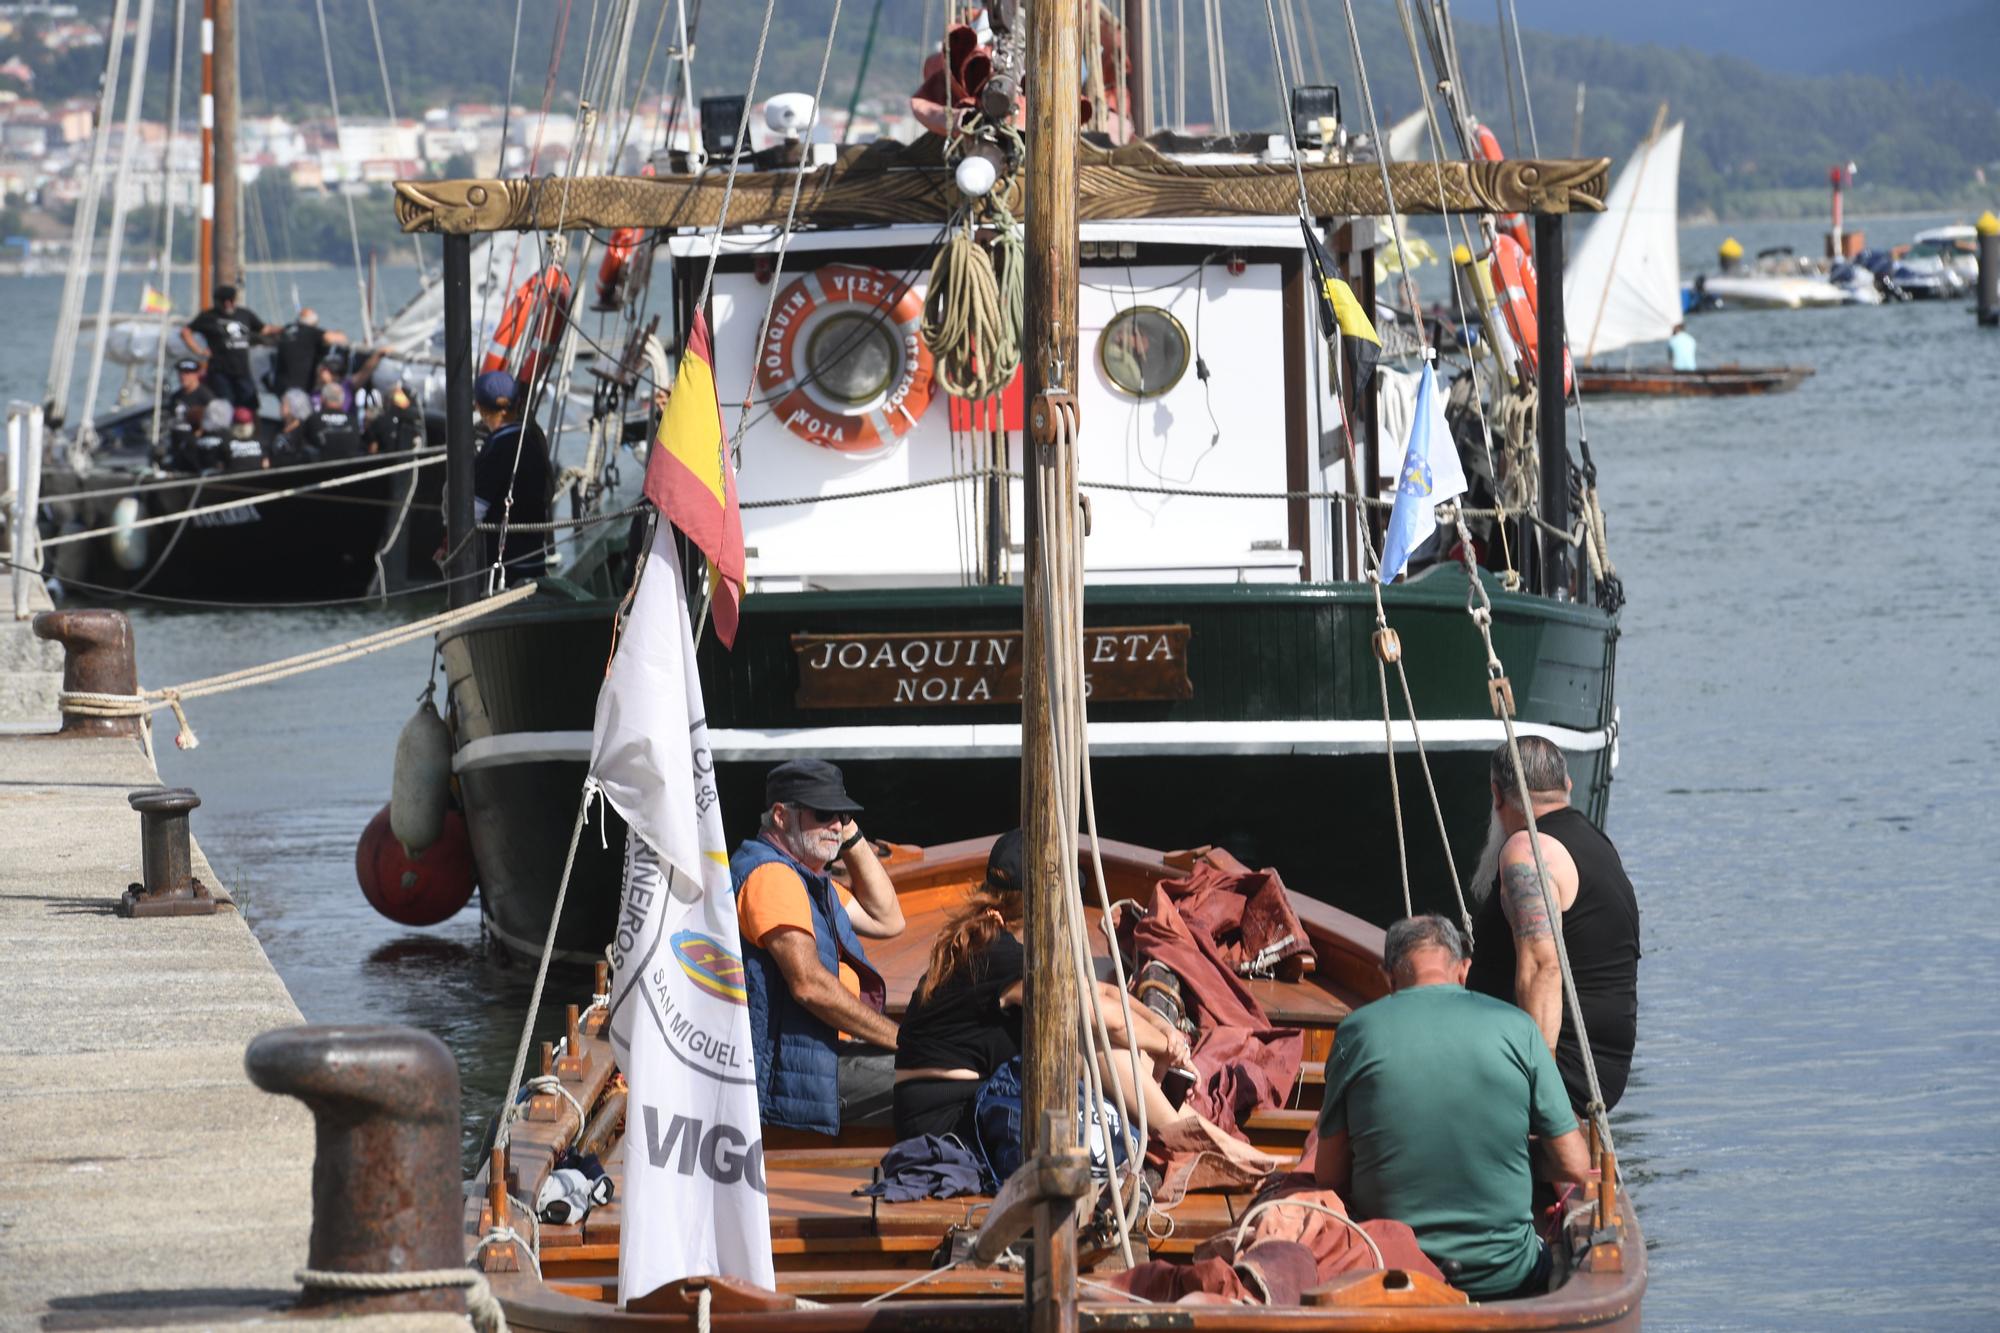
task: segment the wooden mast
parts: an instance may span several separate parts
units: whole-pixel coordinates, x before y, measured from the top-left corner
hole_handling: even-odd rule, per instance
[[[198,278],[194,305],[197,310],[204,308],[210,300],[215,281],[214,267],[215,165],[214,137],[215,115],[214,46],[216,0],[202,0],[200,35],[201,96],[200,101],[200,186],[199,190],[197,252]]]
[[[1023,1129],[1025,1162],[1066,1156],[1076,1145],[1078,998],[1063,895],[1068,859],[1058,793],[1071,776],[1058,769],[1049,649],[1071,640],[1053,620],[1060,607],[1080,618],[1080,610],[1062,590],[1051,600],[1039,585],[1045,569],[1070,569],[1059,543],[1075,540],[1077,499],[1072,436],[1056,428],[1064,413],[1073,421],[1078,367],[1078,279],[1077,160],[1079,137],[1079,17],[1077,0],[1030,0],[1026,49],[1025,280],[1023,383],[1027,420],[1021,772],[1027,879]],[[1052,1199],[1037,1205],[1027,1288],[1030,1333],[1072,1333],[1076,1328],[1077,1256],[1074,1211],[1068,1199]],[[1044,512],[1041,498],[1044,482],[1053,479],[1059,512]]]
[[[237,0],[211,0],[214,18],[213,84],[215,123],[213,140],[214,218],[213,230],[215,283],[242,286],[242,253],[238,175],[239,68],[236,14]],[[210,292],[199,293],[199,301],[209,300]]]

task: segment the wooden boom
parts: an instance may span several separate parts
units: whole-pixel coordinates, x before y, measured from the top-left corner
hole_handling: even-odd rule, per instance
[[[395,207],[403,231],[466,234],[503,231],[715,227],[720,220],[726,174],[717,170],[699,176],[539,178],[396,182]],[[1609,158],[1390,164],[1393,204],[1385,194],[1377,163],[1307,165],[1303,173],[1311,213],[1321,218],[1404,213],[1561,213],[1602,211],[1608,186]],[[1297,180],[1290,162],[1189,164],[1139,140],[1111,150],[1080,142],[1076,156],[1077,214],[1082,221],[1145,217],[1294,216]],[[906,147],[890,142],[850,148],[832,165],[811,170],[801,198],[800,219],[820,226],[943,222],[961,200],[935,137]],[[786,216],[795,173],[782,169],[741,172],[737,179],[727,221],[730,226],[781,225]],[[1018,175],[1004,188],[1005,203],[1018,217],[1025,206]]]

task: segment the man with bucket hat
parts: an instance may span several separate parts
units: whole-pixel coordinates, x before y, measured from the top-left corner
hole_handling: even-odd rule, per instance
[[[862,807],[847,794],[840,768],[821,759],[803,758],[781,763],[768,774],[759,834],[739,845],[730,862],[738,908],[760,1109],[765,1123],[835,1134],[844,1125],[890,1122],[898,1025],[883,1014],[885,983],[866,955],[861,939],[893,939],[906,925],[893,885],[853,818]],[[848,873],[844,887],[827,872],[837,859]]]

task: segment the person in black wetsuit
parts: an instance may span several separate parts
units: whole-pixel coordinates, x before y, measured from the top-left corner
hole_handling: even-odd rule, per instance
[[[307,306],[299,311],[297,319],[278,333],[274,349],[273,365],[274,391],[281,395],[291,389],[311,390],[315,387],[318,367],[330,346],[345,345],[348,341],[346,333],[320,329],[317,312]]]
[[[314,432],[314,409],[307,393],[301,389],[289,389],[281,397],[281,423],[270,449],[271,460],[275,466],[288,466],[317,460],[319,456],[318,439]]]
[[[546,438],[538,425],[517,419],[519,386],[508,372],[499,369],[478,376],[474,393],[477,416],[489,432],[474,461],[474,506],[476,523],[509,523],[503,552],[499,532],[484,533],[484,562],[489,565],[497,560],[504,563],[509,584],[533,579],[545,571],[549,535],[542,531],[523,531],[514,525],[546,524],[550,518],[551,466]]]
[[[256,313],[238,305],[236,288],[226,284],[214,289],[214,305],[200,312],[181,332],[182,343],[206,366],[210,388],[236,405],[257,408],[259,397],[250,362],[250,349],[254,341],[280,333],[278,326],[266,324]]]
[[[311,419],[311,431],[321,458],[331,460],[354,458],[362,453],[361,430],[354,415],[349,409],[344,391],[339,384],[328,384],[322,391],[320,408]]]
[[[156,443],[154,451],[155,462],[192,458],[192,441],[200,433],[207,406],[216,396],[203,384],[201,362],[186,357],[175,364],[180,386],[168,397],[162,423],[164,438]]]
[[[399,382],[391,392],[386,406],[369,421],[363,432],[363,439],[369,454],[394,454],[423,448],[426,442],[424,416],[416,404],[407,384]]]
[[[1545,738],[1521,737],[1521,759],[1558,915],[1551,923],[1520,803],[1519,782],[1507,746],[1496,749],[1490,768],[1494,823],[1474,885],[1489,883],[1485,865],[1494,864],[1489,890],[1474,919],[1475,950],[1466,987],[1518,1005],[1533,1017],[1553,1052],[1574,1109],[1584,1114],[1590,1100],[1581,1051],[1564,995],[1554,932],[1561,929],[1607,1110],[1616,1106],[1624,1091],[1635,1047],[1641,919],[1635,893],[1613,843],[1569,802],[1571,784],[1561,750]]]

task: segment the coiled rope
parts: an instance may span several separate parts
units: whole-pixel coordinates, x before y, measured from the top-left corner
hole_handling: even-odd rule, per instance
[[[932,274],[925,305],[924,336],[934,355],[936,380],[951,395],[977,401],[1002,391],[1021,363],[1020,335],[1024,297],[1024,258],[1020,230],[1009,212],[995,205],[997,260],[978,240],[970,213],[942,246]]]

